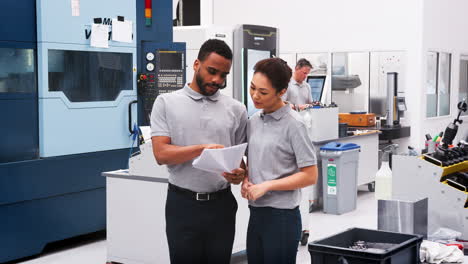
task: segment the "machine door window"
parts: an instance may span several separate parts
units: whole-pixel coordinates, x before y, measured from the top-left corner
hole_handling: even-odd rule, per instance
[[[460,60],[460,70],[459,79],[460,77],[459,84],[459,101],[465,100],[468,101],[468,55],[461,55]],[[460,115],[468,115],[468,112],[464,112]]]
[[[249,93],[250,87],[251,82],[254,74],[254,67],[257,62],[261,60],[270,58],[272,52],[268,50],[258,50],[248,49],[247,52],[247,82],[244,84],[246,88],[245,91],[245,96],[244,100],[247,101],[247,105],[248,115],[251,116],[256,112],[259,110],[257,109],[256,109]]]
[[[49,50],[48,54],[49,82],[49,91],[62,91],[71,102],[114,101],[122,90],[133,90],[132,53],[98,52],[63,50]]]
[[[426,82],[426,117],[433,117],[450,115],[450,106],[451,82],[450,78],[451,74],[451,54],[442,52],[427,52],[427,59]]]
[[[0,93],[32,93],[36,92],[36,79],[35,54],[33,49],[0,48]]]

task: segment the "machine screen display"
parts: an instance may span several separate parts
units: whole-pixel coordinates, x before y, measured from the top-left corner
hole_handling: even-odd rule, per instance
[[[307,83],[310,85],[311,89],[312,100],[315,101],[320,101],[322,96],[323,88],[324,88],[325,80],[326,76],[310,76],[308,77],[307,78]]]
[[[182,53],[177,52],[171,53],[161,52],[159,53],[160,61],[160,69],[183,69],[182,65],[183,63]]]
[[[251,80],[252,80],[254,72],[254,67],[257,62],[264,59],[270,58],[271,51],[260,50],[256,50],[248,49],[247,52],[247,58],[248,66],[247,64],[248,69],[247,84],[244,91],[247,95],[247,108],[249,118],[252,115],[259,110],[255,108],[255,107],[249,93]]]

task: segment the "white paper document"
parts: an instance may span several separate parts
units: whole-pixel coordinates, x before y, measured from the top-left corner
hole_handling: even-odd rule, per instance
[[[108,42],[109,26],[107,25],[97,24],[93,24],[92,27],[91,37],[90,44],[93,47],[104,48],[108,48]]]
[[[205,149],[199,157],[193,161],[192,166],[198,169],[217,173],[230,172],[235,169],[239,167],[246,150],[247,142],[239,145],[224,148],[220,149]]]
[[[112,40],[121,42],[132,43],[132,21],[127,20],[123,21],[117,21],[119,20],[114,18],[113,20],[112,18]]]

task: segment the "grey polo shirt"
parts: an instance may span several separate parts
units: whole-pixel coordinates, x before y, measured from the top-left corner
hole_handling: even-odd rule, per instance
[[[292,78],[289,83],[288,88],[286,92],[283,96],[282,99],[289,102],[293,104],[308,104],[312,103],[311,87],[308,83],[304,81],[300,84],[293,78]]]
[[[291,109],[290,105],[286,105],[274,112],[269,114],[263,114],[263,111],[256,112],[249,120],[247,131],[248,145],[248,156],[249,178],[252,183],[257,184],[267,181],[287,177],[299,171],[300,168],[316,165],[316,155],[312,142],[307,134],[306,127],[300,115]],[[250,201],[249,204],[258,207],[270,207],[282,209],[292,209],[299,205],[300,201],[300,189],[287,191],[270,191],[255,201]]]
[[[196,92],[187,85],[182,89],[171,93],[159,95],[153,106],[151,116],[151,126],[152,136],[164,136],[171,137],[171,145],[184,146],[202,144],[221,144],[227,147],[246,142],[247,111],[244,105],[233,99],[218,92],[211,96],[205,96]],[[226,188],[229,184],[222,175],[199,170],[192,166],[193,159],[184,163],[175,165],[168,165],[170,183],[197,192],[213,192]]]

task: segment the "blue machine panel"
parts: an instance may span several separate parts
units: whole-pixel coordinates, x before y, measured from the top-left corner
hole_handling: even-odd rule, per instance
[[[151,124],[149,118],[155,98],[160,94],[175,91],[184,87],[186,79],[185,63],[186,57],[186,43],[173,43],[172,10],[172,5],[171,1],[160,1],[152,0],[152,10],[151,14],[153,19],[149,25],[145,19],[145,1],[137,1],[137,19],[138,25],[137,29],[138,65],[138,77],[139,81],[138,90],[138,125],[147,126]]]
[[[172,6],[172,1],[158,0],[152,0],[152,21],[151,25],[145,25],[145,1],[136,1],[137,15],[137,30],[138,46],[141,46],[142,41],[150,41],[162,43],[173,43]]]
[[[131,55],[132,60],[130,68],[125,69],[125,73],[131,74],[130,80],[125,88],[121,90],[117,97],[108,101],[95,101],[90,98],[88,102],[72,102],[63,91],[50,91],[52,77],[54,74],[66,76],[69,72],[64,71],[60,72],[56,69],[49,69],[50,63],[49,51],[53,50],[82,51],[96,52],[96,49],[79,45],[46,43],[39,43],[39,113],[40,157],[46,157],[103,151],[115,149],[129,148],[131,144],[128,127],[129,118],[129,104],[136,99],[135,78],[134,68],[136,64],[136,48],[118,47],[112,48],[112,52]],[[74,89],[79,92],[86,92],[92,94],[105,93],[104,89],[115,89],[104,82],[102,86],[83,86],[71,87],[74,78],[83,79],[92,77],[88,75],[80,76],[78,71],[71,71],[76,75],[67,77],[70,84],[65,89]],[[104,74],[114,74],[105,71],[107,65],[101,65],[96,61],[97,70],[89,74],[94,74],[95,79],[90,79],[89,85],[94,85],[102,80]],[[137,118],[136,109],[131,109],[135,122]],[[87,67],[92,68],[91,61],[87,61]],[[67,80],[62,78],[61,81],[67,85]],[[122,70],[113,70],[117,74]],[[100,51],[104,54],[111,51]],[[69,63],[67,67],[72,67]],[[92,89],[97,87],[101,89]]]
[[[0,131],[8,136],[0,138],[0,219],[5,219],[0,226],[0,262],[10,261],[40,253],[47,243],[105,229],[106,220],[105,201],[105,181],[100,172],[126,168],[128,159],[130,143],[128,123],[137,121],[136,107],[128,107],[136,98],[136,77],[137,57],[136,34],[137,23],[133,23],[133,43],[125,43],[110,41],[107,49],[89,47],[91,25],[97,17],[105,24],[120,15],[125,19],[140,23],[145,13],[137,12],[135,1],[121,0],[80,0],[79,10],[71,8],[71,1],[55,0],[0,0],[0,17],[2,21],[0,28],[0,124]],[[153,18],[151,30],[146,32],[149,41],[161,41],[172,47],[172,2],[168,0],[153,0]],[[24,56],[22,71],[14,60],[6,61],[6,57],[19,58],[26,48],[31,55]],[[145,2],[140,0],[136,2],[140,6]],[[16,49],[13,53],[8,49]]]
[[[26,42],[33,43],[35,47],[36,37],[36,0],[0,0],[0,16],[2,25],[0,27],[0,42],[3,41]],[[8,20],[8,24],[4,22]]]
[[[90,42],[91,27],[95,18],[101,19],[101,23],[111,25],[111,20],[123,15],[124,20],[129,20],[133,22],[133,33],[136,29],[135,19],[136,17],[136,10],[135,1],[123,0],[108,0],[90,1],[80,0],[77,7],[79,15],[73,17],[73,9],[70,1],[58,0],[52,0],[42,1],[38,0],[37,9],[37,22],[38,26],[37,33],[37,42],[48,42],[78,44],[83,44],[89,46]],[[134,34],[132,43],[109,41],[109,46],[132,47],[136,47],[136,38]],[[110,32],[112,31],[112,27],[110,27]]]
[[[139,68],[139,76],[146,76],[146,82],[140,81],[138,88],[138,115],[138,120],[140,125],[146,126],[150,125],[150,115],[154,101],[159,94],[172,92],[181,88],[185,85],[186,77],[185,65],[186,65],[186,43],[158,43],[145,41],[142,45],[139,54],[141,58],[141,64]],[[145,55],[149,53],[154,54],[154,59],[148,60]],[[148,70],[147,64],[154,64],[154,70]]]
[[[0,164],[8,162],[23,160],[31,160],[37,158],[38,156],[37,117],[37,97],[33,95],[29,94],[29,98],[19,99],[0,99],[0,122],[1,126],[4,131],[3,136],[0,137]]]
[[[96,17],[105,24],[121,15],[126,20],[135,22],[136,14],[135,2],[125,0],[79,1],[79,16],[72,16],[71,1],[50,0],[38,2],[38,37],[39,123],[39,141],[40,157],[48,157],[129,148],[132,143],[129,136],[129,110],[132,121],[137,122],[137,113],[135,107],[129,109],[130,103],[136,99],[136,56],[135,23],[134,26],[134,39],[131,44],[109,40],[109,48],[101,48],[91,47],[88,35],[92,23]]]
[[[1,0],[0,5],[0,17],[3,21],[0,30],[0,131],[4,136],[0,137],[0,164],[7,162],[33,159],[38,157],[38,120],[36,64],[36,27],[35,0],[18,1],[14,0]]]
[[[16,162],[0,164],[0,206],[8,204],[37,199],[43,199],[52,196],[62,195],[68,193],[77,192],[105,187],[105,178],[100,175],[104,171],[110,171],[119,168],[125,168],[127,165],[129,152],[128,148],[123,150],[105,151],[86,154],[72,155],[30,161]]]
[[[12,204],[0,207],[0,217],[4,220],[0,226],[0,232],[2,235],[0,242],[0,263],[17,259],[27,256],[41,253],[47,243],[61,240],[75,236],[78,234],[87,234],[105,229],[106,223],[105,197],[106,193],[104,187],[86,192],[71,193],[63,196],[58,196]]]
[[[128,160],[128,149],[119,150],[78,155],[74,155],[29,161],[0,164],[0,219],[4,219],[0,228],[0,263],[23,257],[40,253],[47,243],[104,229],[106,220],[105,201],[105,179],[100,172],[126,167]]]

